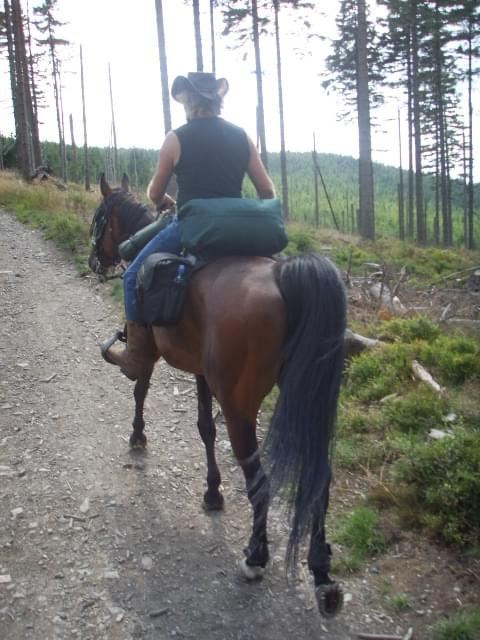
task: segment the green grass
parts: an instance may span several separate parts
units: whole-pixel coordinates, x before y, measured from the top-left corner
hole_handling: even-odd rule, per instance
[[[436,623],[433,628],[433,640],[480,640],[480,606],[466,608],[454,613],[447,618]]]
[[[349,514],[339,528],[334,534],[333,539],[343,547],[342,553],[338,562],[336,569],[348,572],[357,570],[365,559],[382,552],[386,549],[386,543],[382,533],[378,530],[379,518],[377,513],[373,508],[366,506],[359,506]]]

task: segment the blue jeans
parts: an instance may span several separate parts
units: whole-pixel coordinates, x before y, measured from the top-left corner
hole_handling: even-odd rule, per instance
[[[137,274],[144,260],[153,253],[162,252],[167,252],[177,254],[181,252],[182,247],[179,236],[177,215],[175,216],[170,224],[162,230],[147,243],[128,267],[123,276],[124,298],[126,321],[142,322],[136,303],[135,291]]]

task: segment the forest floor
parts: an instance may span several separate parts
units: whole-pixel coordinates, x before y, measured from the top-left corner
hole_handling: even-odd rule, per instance
[[[133,409],[132,384],[99,357],[98,343],[119,326],[118,307],[94,277],[81,278],[66,257],[36,231],[26,229],[7,213],[0,211],[0,291],[2,325],[0,355],[0,638],[11,640],[81,639],[92,640],[187,638],[198,640],[354,640],[359,633],[404,636],[411,627],[417,640],[430,638],[430,626],[444,615],[472,599],[479,587],[479,569],[438,546],[392,525],[389,552],[368,561],[360,571],[344,579],[345,610],[334,620],[323,620],[317,612],[311,582],[303,562],[296,579],[286,579],[283,561],[286,527],[282,511],[275,505],[269,522],[272,561],[263,582],[245,583],[236,568],[249,534],[251,516],[240,471],[233,459],[224,426],[219,423],[218,450],[226,504],[224,513],[206,514],[201,506],[205,482],[204,449],[197,432],[194,380],[160,362],[155,372],[146,406],[148,449],[142,454],[130,452],[128,442]],[[365,479],[339,471],[333,487],[330,519],[353,504],[366,488]],[[392,607],[393,594],[408,594],[407,608]]]

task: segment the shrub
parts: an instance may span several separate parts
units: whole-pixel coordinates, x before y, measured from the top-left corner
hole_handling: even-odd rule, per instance
[[[422,340],[430,342],[439,337],[439,326],[423,316],[407,319],[396,318],[381,324],[378,331],[380,339],[395,341],[400,341],[410,343],[416,340]]]
[[[390,394],[397,392],[402,384],[410,380],[411,370],[411,362],[413,358],[413,350],[408,344],[388,345],[381,350],[368,351],[363,353],[353,360],[348,371],[345,395],[352,395],[362,401],[367,403],[375,400],[379,400]]]
[[[433,628],[433,636],[434,640],[478,640],[480,637],[480,609],[478,606],[463,609],[444,620],[437,622]]]
[[[462,429],[455,429],[453,437],[446,437],[441,440],[423,443],[405,452],[405,458],[397,463],[396,472],[399,479],[404,481],[409,489],[409,496],[414,499],[420,522],[448,543],[452,543],[461,546],[474,546],[480,544],[480,434],[476,431],[468,432]]]
[[[399,429],[403,432],[421,432],[442,426],[442,417],[448,410],[447,400],[429,388],[424,386],[419,386],[418,388],[403,395],[393,398],[381,406],[381,410],[382,418],[388,426]]]
[[[315,250],[315,243],[311,235],[307,231],[301,230],[292,230],[288,229],[288,236],[289,242],[285,252],[291,255],[293,254],[310,252]]]
[[[480,343],[471,339],[463,337],[439,336],[432,344],[423,344],[419,352],[419,359],[424,363],[427,368],[430,368],[446,382],[451,382],[455,384],[463,383],[466,379],[476,376],[480,376]]]

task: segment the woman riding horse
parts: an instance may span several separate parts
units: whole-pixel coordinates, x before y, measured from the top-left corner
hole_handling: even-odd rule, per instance
[[[224,78],[216,79],[213,73],[197,72],[175,78],[172,87],[172,97],[184,106],[188,124],[168,133],[161,148],[155,174],[148,187],[148,195],[159,209],[176,204],[165,191],[173,173],[176,177],[178,185],[177,208],[194,198],[241,197],[242,182],[246,173],[251,178],[259,198],[268,199],[276,197],[274,187],[252,141],[243,130],[219,117],[223,98],[228,90],[228,81]],[[123,275],[125,310],[127,325],[127,341],[125,349],[112,346],[119,336],[118,332],[102,345],[102,355],[108,362],[120,366],[122,372],[132,380],[136,380],[140,374],[139,370],[151,345],[147,330],[141,323],[140,315],[136,305],[135,292],[137,274],[143,262],[150,254],[158,252],[180,253],[182,248],[178,230],[178,220],[175,216],[170,224],[159,232],[140,252]]]

